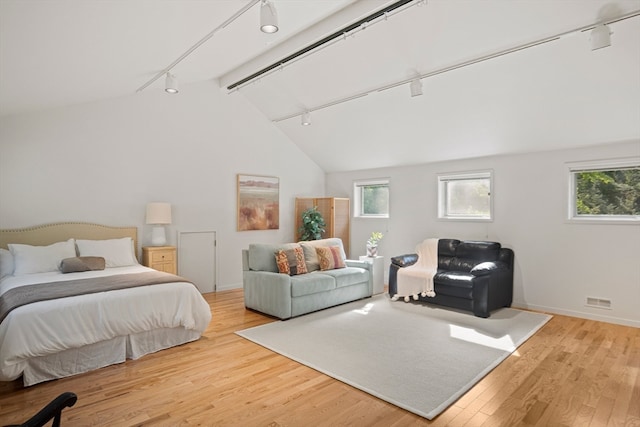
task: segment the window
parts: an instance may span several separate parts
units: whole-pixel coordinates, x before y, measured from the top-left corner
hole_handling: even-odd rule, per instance
[[[438,219],[491,221],[493,217],[492,210],[491,192],[492,186],[492,171],[482,171],[480,172],[474,172],[455,174],[442,174],[438,175]]]
[[[568,163],[569,187],[569,220],[582,221],[640,221],[640,158],[572,163]]]
[[[358,181],[354,183],[354,216],[359,217],[389,218],[389,179],[375,179],[377,180]]]

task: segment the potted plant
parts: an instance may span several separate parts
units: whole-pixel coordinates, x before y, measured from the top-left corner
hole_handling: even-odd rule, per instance
[[[383,234],[380,232],[372,232],[371,235],[367,241],[367,256],[369,257],[373,257],[377,256],[377,246],[379,241],[383,238]]]
[[[298,231],[300,232],[300,241],[318,240],[322,238],[322,233],[324,233],[326,224],[321,213],[317,210],[317,206],[315,206],[306,210],[302,213],[302,224]]]

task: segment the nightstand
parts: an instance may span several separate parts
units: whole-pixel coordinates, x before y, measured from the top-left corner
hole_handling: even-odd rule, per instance
[[[147,246],[142,248],[143,252],[143,265],[157,270],[173,274],[177,274],[177,260],[176,247],[172,246]]]

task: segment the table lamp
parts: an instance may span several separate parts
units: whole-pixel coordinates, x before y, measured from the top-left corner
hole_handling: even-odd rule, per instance
[[[164,226],[171,223],[171,204],[164,202],[153,202],[146,205],[146,223],[154,226],[152,230],[151,241],[152,246],[163,246],[167,244],[165,230]]]

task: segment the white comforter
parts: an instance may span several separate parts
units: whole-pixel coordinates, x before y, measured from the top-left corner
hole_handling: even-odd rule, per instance
[[[211,319],[210,307],[194,285],[183,282],[171,283],[90,294],[34,303],[13,309],[0,325],[0,380],[9,381],[20,377],[27,359],[48,355],[121,336],[163,328],[182,328],[203,333]],[[14,287],[38,283],[151,271],[148,267],[137,266],[110,268],[100,271],[65,274],[58,272],[33,274],[16,277],[6,277],[0,283],[0,295]]]

